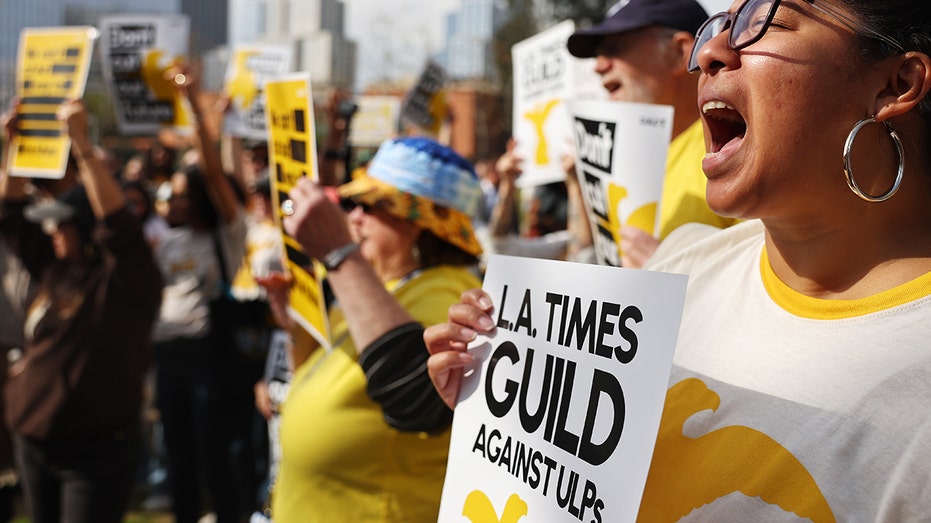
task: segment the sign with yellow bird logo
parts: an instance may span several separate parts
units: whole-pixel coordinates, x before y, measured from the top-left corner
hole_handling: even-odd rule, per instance
[[[322,284],[322,266],[307,255],[299,243],[284,231],[282,224],[281,202],[288,200],[288,193],[301,177],[309,177],[314,180],[318,179],[313,103],[310,74],[306,72],[287,74],[265,83],[266,102],[265,106],[266,124],[268,131],[269,168],[271,176],[273,208],[278,210],[275,214],[275,221],[282,233],[285,262],[285,271],[292,280],[289,313],[298,324],[324,347],[329,347],[329,331]]]
[[[673,111],[671,106],[622,102],[590,101],[573,103],[573,135],[576,151],[576,169],[592,231],[597,260],[600,264],[619,266],[621,257],[620,242],[620,230],[622,226],[634,226],[653,236],[657,234],[660,200],[664,183],[666,159],[671,135]]]
[[[687,276],[539,259],[493,255],[489,260],[483,286],[494,302],[492,317],[498,327],[491,336],[479,336],[467,350],[476,357],[465,370],[454,415],[447,469],[438,521],[472,523],[592,522],[597,523],[626,523],[636,521],[661,418],[684,303]]]
[[[230,108],[224,119],[224,131],[230,135],[259,140],[268,140],[265,118],[265,102],[264,83],[292,70],[292,51],[290,46],[266,44],[237,45],[231,55],[226,73],[225,90],[230,99]]]
[[[523,172],[517,183],[523,187],[563,181],[565,176],[561,161],[563,156],[573,153],[570,113],[568,103],[572,100],[604,99],[607,95],[593,71],[592,60],[580,60],[569,54],[565,44],[575,28],[573,21],[565,21],[516,44],[512,48],[513,76],[513,136],[517,143],[515,154],[523,160]]]
[[[104,77],[110,88],[114,98],[118,125],[121,133],[128,135],[153,135],[165,128],[174,128],[178,133],[189,134],[193,131],[193,114],[187,100],[177,94],[176,89],[169,72],[183,63],[187,55],[190,26],[189,18],[184,15],[120,15],[102,18],[100,23],[102,35],[101,44]]]
[[[26,28],[20,34],[16,80],[16,95],[21,102],[18,133],[12,138],[8,163],[11,174],[15,176],[50,178],[60,178],[64,176],[71,143],[56,116],[59,106],[67,99],[81,98],[84,92],[94,44],[99,32],[91,27]]]

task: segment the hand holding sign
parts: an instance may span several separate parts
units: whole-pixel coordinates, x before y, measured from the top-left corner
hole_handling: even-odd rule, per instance
[[[460,303],[449,307],[449,322],[428,327],[424,332],[424,338],[427,348],[431,355],[427,362],[428,372],[433,383],[445,403],[453,410],[456,405],[464,368],[473,361],[474,356],[467,351],[468,344],[475,340],[477,333],[489,334],[496,328],[490,316],[493,306],[490,296],[480,289],[471,289],[462,294]]]

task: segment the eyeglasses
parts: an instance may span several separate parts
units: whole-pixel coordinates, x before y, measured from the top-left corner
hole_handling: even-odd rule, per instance
[[[738,51],[747,47],[760,40],[766,32],[772,22],[781,0],[748,0],[733,13],[722,12],[712,16],[697,31],[689,62],[689,72],[699,72],[698,55],[702,47],[713,38],[730,28],[727,43],[730,49]],[[804,3],[830,16],[857,34],[879,40],[901,52],[905,51],[904,47],[894,40],[854,20],[836,8],[822,2],[816,5],[815,0],[803,0]]]
[[[344,198],[340,199],[340,206],[347,214],[352,212],[356,207],[361,207],[365,214],[371,214],[373,207],[365,203],[357,202],[350,198]]]

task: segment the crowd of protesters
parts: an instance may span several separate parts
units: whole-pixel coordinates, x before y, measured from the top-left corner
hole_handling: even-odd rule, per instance
[[[523,199],[515,183],[524,167],[511,141],[499,156],[470,161],[434,138],[409,135],[390,139],[357,171],[345,164],[348,122],[336,95],[323,111],[329,131],[318,166],[319,182],[303,179],[293,187],[276,226],[267,143],[227,136],[203,122],[223,118],[223,104],[205,103],[197,73],[182,66],[173,85],[194,110],[194,136],[170,145],[153,136],[151,147],[121,157],[90,142],[88,110],[79,99],[65,102],[57,115],[73,146],[65,174],[55,181],[12,176],[5,161],[23,109],[15,99],[4,114],[0,206],[0,339],[9,369],[2,376],[4,427],[0,432],[0,521],[11,520],[21,498],[32,522],[121,522],[127,511],[160,505],[179,523],[197,523],[208,513],[219,523],[264,518],[279,522],[436,522],[460,375],[472,358],[464,349],[477,332],[492,331],[489,297],[480,292],[484,256],[497,253],[593,263],[592,237],[572,156],[563,158],[567,181],[535,188]],[[592,59],[611,100],[673,105],[675,113],[657,236],[622,228],[623,266],[688,273],[692,278],[669,393],[681,403],[681,387],[700,381],[735,403],[725,423],[764,429],[820,488],[810,500],[789,499],[779,506],[815,520],[922,521],[931,517],[927,414],[929,357],[924,347],[929,249],[924,243],[929,186],[927,100],[931,76],[931,9],[916,0],[902,0],[878,7],[854,0],[741,0],[711,19],[695,0],[628,0],[609,10],[603,21],[570,36],[568,52]],[[641,510],[642,520],[772,520],[771,499],[788,496],[784,472],[760,463],[744,498],[723,495],[683,509],[669,501],[693,486],[682,483],[676,436],[661,431]],[[291,282],[283,271],[283,233],[323,264],[332,347],[321,347],[287,312]],[[869,152],[854,176],[850,150],[859,130],[868,126],[883,131],[862,142]],[[891,149],[900,169],[889,191],[879,177]],[[709,449],[703,459],[726,462],[730,448]],[[766,92],[778,81],[793,99]],[[826,136],[821,146],[798,132]],[[875,353],[896,350],[894,363]],[[849,377],[832,371],[840,359]],[[724,430],[710,420],[702,431]],[[747,501],[764,490],[773,497]],[[901,398],[912,412],[893,406]]]

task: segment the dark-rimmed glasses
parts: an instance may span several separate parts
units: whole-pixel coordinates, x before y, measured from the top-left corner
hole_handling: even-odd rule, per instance
[[[748,0],[733,13],[723,12],[713,15],[697,31],[689,62],[689,72],[694,73],[699,72],[698,55],[702,47],[713,38],[730,28],[727,43],[729,48],[735,51],[739,51],[760,40],[768,29],[782,0]],[[904,47],[894,40],[854,20],[836,8],[822,2],[815,4],[816,0],[803,0],[802,2],[830,16],[857,34],[879,40],[904,53]]]

